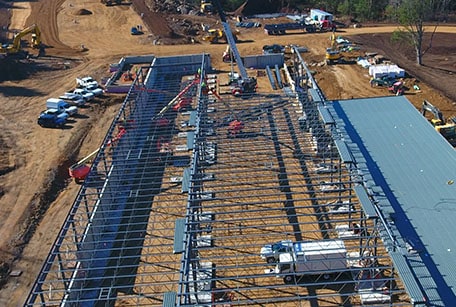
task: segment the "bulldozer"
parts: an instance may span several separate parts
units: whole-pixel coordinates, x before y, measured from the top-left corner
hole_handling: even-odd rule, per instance
[[[33,48],[42,48],[41,39],[41,33],[38,26],[34,24],[24,29],[15,35],[11,44],[5,44],[0,47],[0,53],[13,54],[17,54],[22,50],[21,41],[22,37],[26,35],[31,33],[31,37],[30,46]]]
[[[452,146],[456,146],[456,117],[449,118],[451,119],[447,120],[446,121],[441,111],[427,100],[423,100],[421,112],[423,116],[426,116],[426,112],[430,112],[433,114],[434,118],[430,120],[431,124],[434,126],[435,130],[439,132]]]

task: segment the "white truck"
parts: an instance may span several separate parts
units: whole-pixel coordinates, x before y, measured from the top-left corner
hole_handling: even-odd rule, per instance
[[[68,104],[68,103],[61,99],[55,98],[48,98],[46,102],[46,106],[47,110],[54,109],[58,111],[58,113],[62,113],[66,112],[70,116],[74,116],[79,113],[78,112],[78,108],[76,106],[72,106]]]
[[[293,243],[292,251],[279,254],[277,263],[273,271],[277,277],[283,277],[285,283],[292,283],[297,281],[303,276],[323,275],[324,278],[329,278],[330,274],[344,272],[348,268],[347,257],[347,252],[343,240],[328,240],[301,242]]]
[[[279,241],[272,244],[268,244],[263,246],[260,251],[260,257],[266,261],[268,263],[276,263],[279,259],[279,255],[283,253],[290,252],[293,246],[293,242],[290,240],[281,240],[283,241]]]
[[[334,21],[334,16],[331,14],[327,12],[317,9],[311,9],[310,12],[310,18],[309,22],[316,24],[320,31],[332,31],[336,29],[336,27]]]
[[[83,106],[85,104],[86,100],[80,95],[75,94],[67,92],[60,96],[59,95],[59,99],[61,99],[70,104],[71,105],[79,106]]]
[[[79,88],[80,87],[94,86],[99,87],[98,82],[91,77],[89,76],[85,76],[87,77],[77,78],[76,77],[76,82]]]
[[[90,101],[96,96],[91,92],[90,92],[84,88],[77,88],[72,91],[74,92],[70,92],[73,94],[82,96],[82,98],[86,101]]]
[[[96,85],[89,85],[83,88],[84,89],[89,92],[93,93],[96,97],[103,95],[104,92],[102,88],[101,88]]]

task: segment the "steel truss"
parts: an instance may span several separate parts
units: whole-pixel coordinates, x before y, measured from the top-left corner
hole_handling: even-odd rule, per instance
[[[325,100],[299,56],[288,69],[293,96],[275,92],[240,98],[222,95],[220,100],[204,87],[220,85],[220,75],[209,75],[210,62],[206,54],[188,57],[157,58],[148,69],[147,76],[139,76],[107,133],[100,150],[29,296],[26,305],[143,306],[220,306],[231,305],[336,306],[362,305],[380,296],[384,301],[376,301],[375,305],[398,306],[410,304],[384,244],[385,225],[378,216],[367,214],[359,195],[364,189],[356,164],[344,157],[338,144],[336,123],[326,120],[318,105]],[[324,274],[300,277],[297,273],[290,282],[284,275],[273,273],[274,264],[260,259],[261,246],[283,240],[302,241],[327,241],[342,239],[347,250],[347,267],[344,271],[328,268]],[[191,106],[180,110],[169,110],[158,118],[156,114],[195,79],[199,80],[182,98],[191,100]],[[242,122],[244,127],[234,135],[229,128],[233,119]]]

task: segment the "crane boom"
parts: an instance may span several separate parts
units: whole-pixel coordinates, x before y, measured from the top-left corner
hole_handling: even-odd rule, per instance
[[[237,64],[241,78],[243,79],[247,79],[248,75],[246,70],[244,66],[239,52],[237,48],[235,39],[228,22],[227,21],[226,16],[220,3],[219,0],[213,0],[213,4],[214,4],[220,17],[221,21],[227,40]]]

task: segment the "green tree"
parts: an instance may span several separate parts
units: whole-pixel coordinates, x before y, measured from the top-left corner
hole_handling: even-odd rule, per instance
[[[432,47],[432,39],[435,33],[438,24],[435,25],[431,37],[429,46],[425,49],[423,49],[423,39],[426,27],[424,23],[430,20],[436,15],[438,9],[440,11],[447,10],[441,7],[449,2],[448,1],[442,0],[402,0],[393,7],[388,9],[388,12],[393,15],[393,19],[397,21],[402,28],[393,34],[393,38],[405,40],[413,46],[415,51],[416,63],[418,65],[422,65],[422,56]]]

